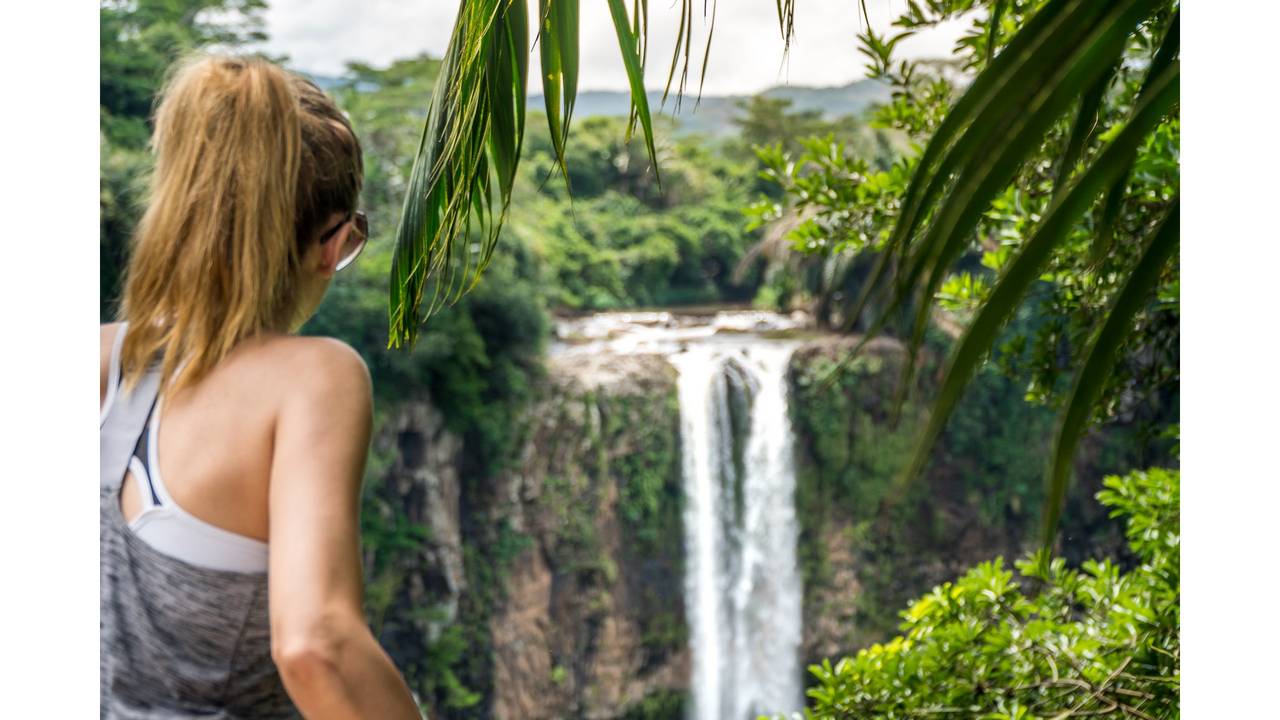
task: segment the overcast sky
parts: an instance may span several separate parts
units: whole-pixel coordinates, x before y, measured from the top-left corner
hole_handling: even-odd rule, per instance
[[[795,15],[795,40],[784,64],[775,0],[720,0],[704,92],[709,95],[753,93],[778,84],[819,86],[843,84],[864,76],[863,56],[856,51],[856,35],[862,27],[858,0],[808,0],[798,3]],[[325,75],[340,75],[346,60],[358,60],[379,66],[426,51],[438,57],[445,50],[459,2],[453,0],[272,0],[266,15],[270,38],[266,51],[289,55],[294,68]],[[582,0],[580,89],[626,89],[627,84],[605,0]],[[660,89],[665,80],[679,18],[679,5],[673,0],[652,0],[648,87]],[[957,21],[904,42],[901,46],[906,57],[937,57],[947,55],[968,22]],[[904,7],[906,0],[865,0],[871,23],[880,33]],[[695,1],[695,62],[700,62],[706,31],[700,3]],[[537,72],[530,72],[531,94],[541,91]],[[698,67],[690,69],[691,92],[696,92]],[[538,64],[534,47],[531,69]]]

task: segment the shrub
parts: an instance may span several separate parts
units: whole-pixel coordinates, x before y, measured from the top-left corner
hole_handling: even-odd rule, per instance
[[[1112,517],[1125,516],[1129,546],[1140,561],[1126,573],[1110,560],[1084,562],[1079,569],[1068,568],[1064,560],[1029,557],[1017,563],[1018,575],[1005,568],[1001,558],[977,566],[955,581],[942,584],[903,612],[902,635],[858,652],[857,656],[810,667],[817,683],[808,693],[812,701],[807,718],[900,718],[929,716],[1004,719],[1092,716],[1123,718],[1165,718],[1178,716],[1180,675],[1179,471],[1154,469],[1107,478],[1098,500],[1112,508]]]

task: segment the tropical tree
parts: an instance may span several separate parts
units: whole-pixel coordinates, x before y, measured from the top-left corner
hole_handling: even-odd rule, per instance
[[[941,119],[913,170],[892,230],[880,248],[878,263],[847,316],[858,318],[867,300],[878,292],[886,299],[868,335],[872,335],[900,306],[911,309],[911,349],[921,346],[934,302],[955,264],[972,244],[985,215],[1025,173],[1041,174],[1040,214],[996,263],[998,278],[982,298],[948,361],[939,395],[904,478],[917,476],[953,408],[1004,326],[1027,299],[1033,284],[1051,270],[1055,254],[1085,245],[1094,270],[1102,258],[1112,263],[1106,275],[1094,274],[1094,289],[1107,300],[1107,307],[1084,332],[1071,389],[1067,392],[1050,461],[1042,541],[1052,543],[1076,448],[1111,377],[1118,353],[1140,324],[1137,320],[1168,281],[1167,267],[1176,262],[1179,203],[1174,159],[1174,185],[1160,185],[1156,198],[1136,198],[1138,246],[1125,253],[1114,241],[1135,162],[1145,145],[1169,130],[1178,101],[1179,41],[1177,2],[1140,0],[1106,3],[1060,0],[1025,4],[991,1],[986,37],[970,35],[970,44],[986,51],[973,82]],[[892,46],[917,25],[947,17],[960,3],[934,3],[932,19],[916,6],[902,23],[908,31],[884,42],[867,33],[865,49],[880,73],[889,74]],[[911,90],[910,64],[903,64],[896,81],[900,103]],[[1006,18],[1018,29],[998,52],[999,36]],[[1140,83],[1115,83],[1117,75],[1142,67]],[[1048,168],[1036,162],[1047,143],[1058,155]]]
[[[1141,240],[1132,253],[1116,253],[1112,244],[1140,149],[1165,127],[1178,102],[1179,44],[1177,0],[912,0],[894,38],[865,33],[862,42],[877,74],[895,83],[898,91],[889,107],[929,132],[928,145],[910,164],[910,178],[892,211],[893,229],[876,243],[878,259],[844,317],[854,319],[875,306],[868,338],[904,312],[913,353],[922,345],[935,300],[987,215],[1027,171],[1043,172],[1035,161],[1047,142],[1057,142],[1057,161],[1044,179],[1043,209],[1025,229],[1025,237],[1005,250],[994,285],[984,293],[948,362],[940,394],[903,479],[917,475],[952,409],[999,334],[1060,248],[1082,241],[1078,229],[1084,224],[1097,256],[1123,259],[1108,275],[1107,311],[1087,328],[1051,458],[1043,540],[1052,541],[1075,449],[1112,374],[1116,357],[1177,253],[1179,205],[1176,188],[1141,215]],[[389,302],[390,344],[412,343],[419,325],[435,311],[473,288],[492,256],[508,208],[523,141],[529,48],[527,4],[522,0],[463,1],[432,100],[398,228]],[[562,171],[576,94],[578,73],[578,0],[539,0],[536,8],[547,123]],[[911,63],[894,63],[894,46],[920,28],[966,13],[982,14],[982,30],[962,40],[972,51],[972,82],[957,98],[943,78],[920,78]],[[607,1],[631,89],[632,110],[629,130],[640,127],[657,181],[661,182],[644,84],[648,25],[647,0]],[[666,88],[683,94],[691,65],[693,2],[682,0],[680,26]],[[1118,75],[1142,72],[1136,91],[1118,103],[1106,101]],[[780,33],[790,46],[795,2],[777,2]],[[940,99],[933,114],[910,116],[921,97]],[[1105,107],[1118,110],[1119,119],[1102,115]],[[715,2],[708,6],[714,31]]]

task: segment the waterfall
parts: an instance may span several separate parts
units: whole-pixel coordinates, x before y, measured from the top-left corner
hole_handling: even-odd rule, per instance
[[[759,714],[790,713],[803,708],[799,647],[801,639],[801,586],[796,561],[797,528],[793,498],[795,479],[784,373],[792,350],[789,344],[744,339],[738,342],[692,342],[670,357],[679,372],[679,394],[686,502],[684,516],[687,563],[685,594],[693,664],[692,690],[694,720],[746,720]]]
[[[690,680],[694,720],[752,720],[759,714],[789,714],[803,709],[801,664],[801,585],[796,559],[798,528],[795,514],[793,449],[785,377],[794,342],[766,339],[766,333],[805,327],[806,317],[749,310],[729,310],[708,314],[649,311],[602,313],[557,322],[557,342],[551,353],[583,355],[661,353],[677,368],[685,499],[684,522],[686,572],[684,594],[693,666]]]

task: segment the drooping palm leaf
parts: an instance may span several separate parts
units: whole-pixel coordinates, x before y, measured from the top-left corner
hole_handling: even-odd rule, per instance
[[[631,119],[628,125],[628,135],[637,123],[641,126],[649,156],[659,185],[660,177],[657,166],[651,116],[644,84],[643,35],[647,27],[647,0],[637,0],[633,19],[628,18],[624,0],[608,0],[610,11],[631,90]]]
[[[1009,184],[1021,163],[1042,143],[1045,133],[1087,87],[1094,84],[1121,55],[1133,26],[1157,4],[1158,0],[1123,0],[1111,4],[1105,14],[1087,12],[1107,4],[1087,2],[1073,3],[1083,11],[1067,14],[1057,32],[1051,33],[1036,55],[1040,62],[1025,61],[996,90],[994,101],[985,106],[962,136],[951,147],[922,198],[921,207],[934,207],[932,221],[918,242],[901,233],[902,251],[909,255],[898,286],[916,288],[932,297],[950,263],[961,253],[981,215],[998,192]],[[929,279],[921,286],[922,276]]]
[[[986,59],[988,63],[993,59],[999,34],[999,29],[1003,16],[1004,9],[1006,4],[1005,0],[994,0],[988,21],[986,41]]]
[[[540,53],[544,101],[549,131],[557,162],[567,183],[567,162],[565,153],[576,96],[579,67],[578,37],[579,31],[579,0],[539,0],[540,29],[538,38]]]
[[[681,101],[686,90],[693,45],[693,0],[680,0],[680,19],[676,34],[671,63],[662,98],[664,106],[671,92],[677,67],[681,70],[677,86],[675,110],[679,112]],[[700,101],[707,68],[717,12],[717,0],[710,0],[710,26],[703,52],[702,64],[696,103]],[[708,10],[704,0],[704,16]]]
[[[1129,166],[1107,192],[1091,252],[1094,261],[1100,260],[1110,251],[1115,228],[1123,203],[1125,189],[1132,167],[1132,158]],[[1154,78],[1179,56],[1180,48],[1180,9],[1174,12],[1169,26],[1149,67],[1142,87],[1139,92],[1139,97],[1150,91],[1150,84]]]
[[[949,111],[927,145],[909,182],[898,217],[885,247],[846,319],[846,331],[862,315],[875,293],[883,289],[890,270],[905,259],[908,240],[922,223],[926,208],[944,192],[946,183],[959,163],[969,156],[963,152],[951,152],[954,144],[966,132],[982,133],[993,128],[989,125],[976,124],[975,120],[991,112],[1014,107],[1009,101],[1008,88],[1019,86],[1025,88],[1046,72],[1071,43],[1078,43],[1090,10],[1085,4],[1071,0],[1050,0],[1010,41],[1004,49],[973,81],[969,88]],[[886,308],[873,323],[874,335],[904,293],[890,295]],[[968,144],[970,148],[988,137],[987,133]],[[908,284],[900,280],[898,287]]]
[[[528,22],[525,4],[508,0],[478,0],[463,3],[441,66],[397,230],[397,240],[391,268],[389,315],[389,346],[412,343],[423,319],[472,288],[490,259],[510,199],[523,139],[528,56]],[[478,242],[472,236],[472,218],[477,221]],[[424,297],[428,302],[425,314],[420,311]]]
[[[491,257],[508,209],[523,141],[529,48],[527,0],[460,0],[459,11],[432,96],[397,228],[389,291],[389,347],[414,342],[419,326],[442,306],[453,302],[475,286]],[[549,129],[559,167],[563,171],[577,89],[579,58],[579,0],[538,0],[537,13],[542,77]],[[644,77],[648,37],[648,0],[634,0],[629,15],[624,0],[607,0],[630,87],[632,108],[627,139],[639,124],[655,175],[659,170]],[[777,0],[779,26],[787,49],[794,34],[794,0]],[[676,95],[684,94],[692,35],[691,3],[686,0],[683,74]],[[716,7],[711,0],[711,28],[703,58],[702,76],[705,80]],[[667,90],[680,53],[677,48]]]
[[[919,241],[903,236],[905,261],[901,268],[897,293],[915,295],[909,362],[903,364],[903,389],[909,385],[916,352],[923,342],[935,296],[951,267],[965,250],[980,219],[997,194],[1008,186],[1027,157],[1037,151],[1049,129],[1087,89],[1098,84],[1119,61],[1133,28],[1154,9],[1159,0],[1124,0],[1110,4],[1083,2],[1067,5],[1064,20],[1039,52],[1042,62],[1028,62],[1010,74],[998,91],[1006,103],[989,103],[948,151],[939,168],[955,168],[947,193],[942,193],[938,175],[929,185],[939,193],[932,219]],[[1106,12],[1090,14],[1090,10],[1104,6]],[[923,202],[932,203],[927,190]]]
[[[1089,0],[1049,0],[979,73],[931,137],[904,194],[899,215],[867,281],[845,317],[846,330],[858,322],[874,297],[884,296],[854,355],[898,313],[907,309],[913,317],[901,391],[906,392],[937,293],[947,274],[971,243],[983,213],[1041,147],[1055,125],[1074,104],[1077,111],[1061,155],[1048,211],[1002,274],[948,359],[940,391],[907,468],[899,477],[889,502],[920,474],[950,414],[999,333],[1044,269],[1053,253],[1094,205],[1098,196],[1122,189],[1139,146],[1177,103],[1177,14],[1151,66],[1128,122],[1073,180],[1073,173],[1095,132],[1100,106],[1133,34],[1168,2],[1128,0],[1100,3]],[[1076,447],[1072,432],[1083,432],[1074,415],[1063,424],[1050,482],[1052,500],[1065,490],[1065,476],[1058,475]],[[1092,408],[1091,383],[1106,378],[1098,359],[1076,398],[1083,408]],[[994,2],[986,34],[991,49],[1004,3]],[[1050,538],[1058,517],[1046,508],[1045,538]],[[1122,339],[1132,326],[1112,316]],[[1135,294],[1151,288],[1136,284],[1125,287]],[[1142,268],[1121,268],[1126,275]]]
[[[779,29],[784,41],[784,52],[789,50],[791,40],[794,35],[794,17],[796,0],[776,0],[777,11],[779,22]],[[862,6],[863,17],[866,17],[865,0]]]
[[[1131,331],[1132,321],[1159,283],[1161,272],[1178,247],[1179,237],[1179,200],[1176,196],[1171,206],[1155,231],[1151,235],[1140,258],[1130,273],[1118,295],[1114,298],[1075,378],[1066,409],[1063,413],[1051,456],[1042,532],[1042,544],[1047,547],[1052,545],[1060,515],[1076,448],[1115,364],[1116,353]]]
[[[1099,114],[1106,92],[1115,75],[1118,65],[1112,65],[1085,93],[1081,98],[1072,127],[1058,162],[1054,185],[1057,192],[1063,192],[1068,185],[1068,179],[1079,161],[1090,138],[1098,126]]]
[[[1040,275],[1053,250],[1065,237],[1102,191],[1124,171],[1130,154],[1175,105],[1178,99],[1179,64],[1175,61],[1153,81],[1151,92],[1135,109],[1131,118],[1115,137],[1051,207],[1032,236],[1022,245],[967,329],[949,358],[940,390],[927,422],[917,441],[910,463],[899,479],[900,484],[908,482],[920,474],[946,421],[1004,324],[1021,303],[1028,289]]]

